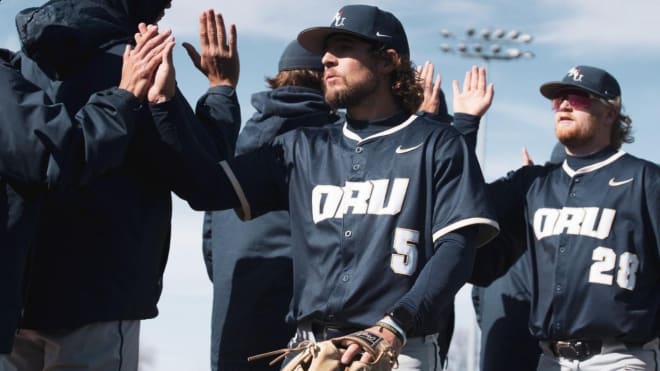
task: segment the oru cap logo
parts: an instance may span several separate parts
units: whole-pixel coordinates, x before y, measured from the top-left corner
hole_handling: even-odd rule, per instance
[[[334,18],[334,27],[340,27],[344,26],[344,23],[346,18],[344,16],[343,18],[343,13],[341,10],[337,12]]]
[[[568,77],[572,77],[574,81],[581,82],[584,76],[581,73],[579,68],[575,67],[569,70],[567,74]]]

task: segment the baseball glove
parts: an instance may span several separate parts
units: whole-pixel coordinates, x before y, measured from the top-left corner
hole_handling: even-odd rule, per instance
[[[392,348],[388,341],[370,332],[364,331],[359,331],[348,335],[319,342],[303,341],[297,347],[284,349],[249,357],[248,360],[252,360],[280,354],[270,364],[274,364],[290,353],[299,352],[288,364],[283,367],[281,371],[390,371],[398,366],[396,353]],[[340,361],[342,355],[351,343],[358,343],[363,350],[371,355],[372,360],[368,362],[357,360],[353,361],[349,366],[342,365]]]

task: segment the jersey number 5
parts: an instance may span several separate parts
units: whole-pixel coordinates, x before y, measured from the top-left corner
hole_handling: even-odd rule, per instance
[[[616,264],[616,253],[612,249],[604,247],[597,247],[592,254],[593,263],[590,270],[589,278],[589,282],[602,284],[611,286],[613,282],[613,277],[612,272],[615,268]],[[636,276],[639,265],[639,260],[637,255],[627,252],[623,252],[619,258],[619,268],[617,273],[616,282],[622,289],[633,290],[636,282]]]
[[[418,262],[418,254],[417,245],[419,241],[419,231],[401,228],[396,228],[393,241],[393,248],[395,252],[392,254],[391,261],[391,268],[395,273],[405,275],[411,276],[416,270]]]

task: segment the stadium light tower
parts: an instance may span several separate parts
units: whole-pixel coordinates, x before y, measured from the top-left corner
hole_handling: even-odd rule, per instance
[[[463,35],[457,35],[446,29],[441,30],[440,33],[445,42],[442,43],[439,48],[443,53],[452,54],[467,58],[474,58],[483,60],[487,67],[489,67],[489,62],[494,60],[503,61],[509,61],[519,59],[529,59],[535,56],[533,52],[528,49],[528,45],[532,43],[533,39],[531,35],[515,30],[511,30],[484,28],[478,31],[474,28],[468,28]],[[485,116],[482,121],[481,129],[478,133],[477,155],[480,161],[482,169],[485,173],[486,163],[485,158],[487,121]]]

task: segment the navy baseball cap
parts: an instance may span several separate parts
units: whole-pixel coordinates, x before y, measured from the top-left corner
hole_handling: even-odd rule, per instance
[[[549,99],[555,98],[558,92],[569,89],[577,89],[586,91],[598,97],[606,99],[615,99],[620,98],[621,94],[620,87],[616,79],[606,71],[595,67],[585,66],[577,66],[570,69],[561,81],[557,81],[545,83],[539,88],[542,95]]]
[[[334,17],[329,27],[314,27],[303,30],[298,36],[298,40],[303,47],[311,51],[319,53],[323,52],[327,38],[335,34],[344,34],[362,39],[369,42],[381,44],[388,48],[395,49],[400,55],[409,55],[409,47],[407,37],[400,21],[391,13],[374,6],[362,5],[348,5],[341,8]]]
[[[322,57],[319,53],[314,53],[302,47],[297,40],[294,40],[287,45],[280,58],[278,66],[278,71],[301,70],[310,70],[323,71],[324,67],[321,61]]]

